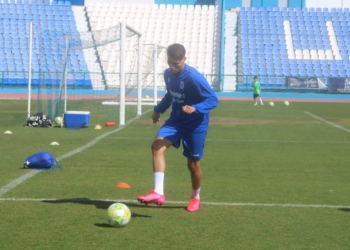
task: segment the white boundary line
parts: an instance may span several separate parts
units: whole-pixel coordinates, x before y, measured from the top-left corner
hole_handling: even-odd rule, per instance
[[[206,139],[206,141],[213,141],[240,142],[260,142],[283,143],[350,143],[350,141],[299,141],[289,140],[291,141],[285,140],[244,140],[224,139]],[[121,140],[154,140],[154,138],[147,138],[125,137],[115,137],[111,138],[107,138],[109,139],[116,140],[120,139]]]
[[[116,129],[108,132],[97,137],[93,140],[87,144],[72,151],[64,155],[57,158],[58,159],[55,160],[60,161],[78,153],[96,144],[97,142],[111,134],[119,131],[123,129],[129,124],[135,120],[140,118],[142,116],[136,116],[136,117],[127,122],[125,125],[120,126]],[[16,179],[4,186],[0,188],[0,197],[4,194],[11,190],[26,180],[34,176],[43,170],[30,170],[29,172]],[[145,114],[151,111],[151,109],[147,111],[142,114]]]
[[[338,205],[333,205],[311,204],[282,204],[250,203],[240,203],[218,202],[201,202],[202,205],[221,206],[243,206],[266,207],[285,207],[308,208],[320,208],[343,209],[350,209],[350,206]],[[49,201],[55,202],[59,202],[83,203],[104,202],[115,202],[134,203],[138,203],[138,200],[110,199],[93,199],[79,198],[65,199],[35,198],[37,199],[31,198],[0,198],[0,201],[11,201],[20,202],[24,201],[37,202],[46,202],[44,201],[51,202]],[[166,204],[182,204],[187,205],[189,201],[166,201]]]
[[[330,125],[343,130],[350,133],[350,130],[345,128],[341,126],[326,120],[313,114],[306,111],[305,112],[305,113],[313,117],[314,118],[326,123]]]

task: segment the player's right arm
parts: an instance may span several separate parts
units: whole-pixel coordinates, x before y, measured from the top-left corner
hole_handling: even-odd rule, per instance
[[[168,68],[164,73],[164,81],[166,85],[166,93],[158,105],[154,107],[154,112],[161,114],[165,112],[170,106],[172,101],[172,97],[169,90],[169,84],[166,78],[169,78],[170,71]]]
[[[160,114],[156,112],[153,112],[152,117],[151,117],[153,121],[154,124],[158,122],[159,120],[160,122]]]
[[[168,88],[168,84],[166,80],[165,81],[166,75],[166,71],[164,74],[164,81],[166,84],[166,89],[167,91],[165,95],[157,106],[154,107],[154,113],[153,111],[152,117],[153,123],[155,123],[159,121],[160,115],[161,114],[165,112],[170,106],[172,101],[172,97]]]

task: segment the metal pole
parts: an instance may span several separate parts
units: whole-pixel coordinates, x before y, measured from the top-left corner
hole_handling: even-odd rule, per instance
[[[125,44],[126,30],[126,26],[124,21],[120,25],[120,32],[121,36],[120,41],[120,106],[119,104],[120,112],[120,118],[119,125],[125,125],[125,64]]]
[[[138,39],[138,88],[137,105],[137,115],[141,115],[142,113],[142,107],[141,103],[142,99],[142,36],[139,36]]]
[[[64,113],[66,113],[67,109],[67,62],[65,65],[64,73],[65,71],[64,76],[64,94],[65,92],[64,97]],[[66,37],[66,63],[68,59],[69,58],[68,51],[68,37]]]
[[[30,116],[31,104],[31,89],[32,67],[31,63],[32,61],[32,48],[33,30],[33,23],[31,20],[30,24],[30,28],[29,47],[29,56],[28,73],[28,97],[27,118],[31,117]]]
[[[154,105],[157,105],[157,44],[154,44],[153,57],[154,63],[153,68],[154,66],[154,76],[153,74],[154,80]]]

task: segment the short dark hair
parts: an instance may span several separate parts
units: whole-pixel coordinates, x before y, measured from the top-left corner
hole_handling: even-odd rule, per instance
[[[258,76],[254,76],[254,80],[258,79]]]
[[[179,60],[183,59],[186,53],[186,49],[185,48],[182,44],[174,43],[176,44],[169,45],[167,49],[167,56],[170,57],[174,58],[178,60]]]

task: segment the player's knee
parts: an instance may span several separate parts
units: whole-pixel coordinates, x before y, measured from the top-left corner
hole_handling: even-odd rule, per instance
[[[188,158],[188,169],[191,171],[196,171],[200,170],[200,160],[192,159]]]
[[[158,140],[156,140],[152,143],[151,148],[153,154],[163,153],[165,151],[167,147],[164,145],[163,145],[162,141]]]

